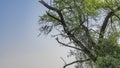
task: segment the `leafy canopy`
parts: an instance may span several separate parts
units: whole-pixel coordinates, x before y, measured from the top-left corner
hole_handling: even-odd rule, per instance
[[[86,61],[84,60],[84,62],[88,61],[92,61],[92,64],[97,67],[100,68],[118,68],[120,67],[120,63],[116,63],[120,60],[120,46],[118,43],[120,32],[120,10],[120,0],[51,0],[50,4],[48,4],[42,0],[38,1],[48,9],[44,15],[42,16],[40,16],[40,32],[46,34],[48,34],[53,31],[52,30],[56,29],[56,32],[60,34],[54,35],[57,39],[55,40],[59,41],[57,42],[65,46],[73,48],[83,53],[87,58],[83,57],[81,58],[83,59],[87,59]],[[58,40],[61,37],[65,39],[69,39],[69,45]],[[66,64],[65,68],[67,66]],[[85,63],[87,64],[89,63]],[[68,65],[70,65],[69,63]],[[72,46],[73,45],[75,46]]]

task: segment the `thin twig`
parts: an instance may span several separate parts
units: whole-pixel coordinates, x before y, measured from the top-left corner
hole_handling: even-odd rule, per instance
[[[61,57],[60,57],[62,61],[63,61],[65,65],[67,64],[65,60]]]
[[[118,15],[114,14],[119,20],[120,20],[120,17]]]
[[[87,60],[80,60],[74,61],[65,65],[63,68],[67,68],[66,67],[71,65],[75,63],[80,63],[91,60],[89,59],[85,59]]]
[[[69,45],[61,42],[57,39],[59,38],[56,38],[57,42],[67,47],[68,47],[78,50],[82,51],[82,49],[72,46]]]

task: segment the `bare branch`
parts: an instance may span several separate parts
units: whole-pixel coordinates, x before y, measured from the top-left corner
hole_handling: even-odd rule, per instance
[[[54,19],[60,22],[62,21],[58,18],[52,15],[48,12],[46,12],[48,16],[49,16]]]
[[[38,1],[45,6],[47,8],[51,10],[56,11],[59,16],[61,20],[61,25],[62,23],[64,30],[65,28],[66,27],[67,27],[64,20],[63,16],[61,12],[61,10],[59,10],[49,5],[42,0]]]
[[[99,38],[99,42],[97,43],[100,43],[102,38],[103,38],[107,24],[108,24],[109,18],[111,18],[113,16],[114,12],[109,12],[107,16],[106,16],[104,21],[100,30]]]
[[[85,31],[89,41],[88,43],[90,43],[90,47],[93,48],[91,47],[95,47],[96,43],[95,43],[90,35],[89,30],[86,26],[82,24],[82,26]]]
[[[60,42],[58,38],[56,38],[57,42],[67,47],[68,47],[78,50],[83,51],[81,49],[73,46],[71,46],[67,44]]]
[[[116,16],[120,21],[120,17],[118,15],[114,14],[114,16]]]
[[[65,60],[61,57],[60,57],[62,61],[63,61],[65,65],[67,64]]]
[[[58,11],[56,8],[52,7],[42,0],[39,0],[39,2],[49,9],[54,11]]]
[[[91,60],[89,59],[85,59],[87,60],[80,60],[74,61],[70,63],[65,65],[63,68],[67,68],[66,67],[71,65],[75,63],[80,63]]]
[[[120,7],[119,7],[114,11],[109,12],[107,16],[105,18],[105,20],[104,20],[101,28],[100,31],[98,43],[101,43],[101,39],[103,39],[105,31],[106,28],[109,20],[114,14],[115,16],[115,11],[116,13],[119,9],[120,11]]]

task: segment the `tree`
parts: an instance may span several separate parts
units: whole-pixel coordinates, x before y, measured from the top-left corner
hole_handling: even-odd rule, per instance
[[[85,56],[80,58],[82,58],[83,59],[78,59],[75,61],[65,65],[64,68],[75,63],[83,63],[87,64],[92,67],[101,68],[119,68],[120,66],[120,47],[118,43],[120,30],[120,16],[119,18],[120,12],[120,4],[119,6],[120,0],[52,0],[49,6],[46,2],[42,0],[38,1],[48,9],[44,15],[42,16],[40,16],[40,32],[45,34],[49,34],[51,32],[55,29],[60,33],[55,35],[57,42],[67,47],[73,48],[74,49],[80,52]],[[69,43],[64,43],[59,40],[59,37],[61,37],[68,40],[69,38]]]

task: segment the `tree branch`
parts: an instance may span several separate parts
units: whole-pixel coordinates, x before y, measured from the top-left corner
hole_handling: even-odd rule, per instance
[[[78,50],[82,51],[82,49],[72,46],[65,44],[61,42],[60,42],[58,38],[56,38],[57,42],[67,47],[68,47]]]
[[[66,27],[67,27],[64,20],[63,16],[61,12],[61,10],[59,10],[49,5],[42,0],[38,1],[42,4],[47,8],[56,12],[57,12],[57,13],[59,16],[61,20],[61,25],[62,23],[64,30],[65,28]]]
[[[90,43],[90,47],[93,48],[91,47],[95,47],[96,43],[95,43],[90,35],[89,30],[86,26],[82,24],[82,26],[86,33],[88,40],[89,40],[88,43]]]
[[[65,65],[67,64],[65,60],[61,57],[60,57],[62,61],[63,61]]]
[[[80,63],[91,60],[89,59],[85,59],[87,60],[80,60],[74,61],[65,65],[63,68],[67,68],[66,67],[71,65],[75,63]]]
[[[100,43],[102,38],[104,37],[105,30],[108,23],[110,17],[111,18],[113,16],[114,12],[109,12],[107,16],[106,16],[104,21],[100,30],[99,38],[99,42],[97,43]]]
[[[115,11],[116,13],[119,9],[120,11],[120,7],[119,7],[113,11],[109,12],[107,16],[106,16],[104,20],[101,28],[100,31],[98,43],[101,43],[101,39],[103,39],[105,31],[106,28],[109,20],[114,14],[115,16]]]
[[[58,18],[50,14],[51,13],[46,12],[48,16],[49,16],[54,19],[60,22],[62,21]]]
[[[114,14],[114,16],[116,16],[120,21],[120,17],[118,15]]]
[[[53,7],[52,7],[42,0],[39,0],[39,2],[49,9],[54,11],[58,11],[58,9],[57,9]]]
[[[90,34],[88,27],[87,28],[84,24],[85,20],[85,18],[83,22],[80,18],[82,17],[79,15],[80,19],[79,17],[79,22],[81,22],[79,26],[83,26],[82,27],[85,31],[85,33],[88,39],[88,43],[89,43],[91,44],[87,47],[90,48],[95,47],[96,44],[93,40]],[[87,18],[87,24],[88,22],[88,16]],[[85,16],[86,15],[83,15],[83,19]]]

